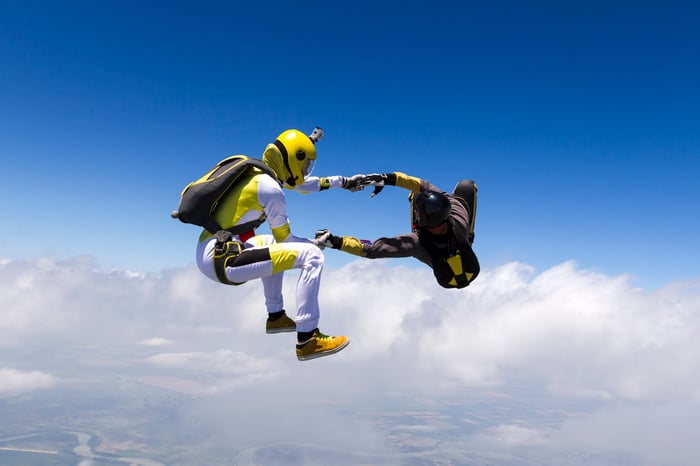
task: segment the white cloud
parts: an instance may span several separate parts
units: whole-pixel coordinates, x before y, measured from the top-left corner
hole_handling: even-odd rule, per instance
[[[631,287],[627,276],[612,277],[582,269],[569,261],[538,274],[526,264],[511,263],[483,272],[477,281],[465,290],[440,289],[427,268],[394,267],[390,261],[357,260],[341,268],[324,272],[321,295],[321,329],[328,334],[348,334],[352,345],[332,358],[335,365],[389,387],[397,383],[426,384],[434,377],[457,386],[498,386],[515,377],[530,379],[556,395],[605,400],[695,399],[700,385],[700,313],[700,295],[697,282],[676,283],[652,293]],[[32,341],[120,345],[137,340],[145,350],[168,344],[173,352],[143,355],[152,363],[174,367],[196,366],[202,371],[231,366],[242,368],[247,373],[270,370],[270,361],[295,362],[293,335],[265,335],[264,330],[264,302],[259,281],[236,287],[218,285],[192,269],[170,271],[160,276],[98,272],[89,258],[62,260],[47,258],[30,261],[13,261],[0,264],[0,340],[4,346],[15,346]],[[286,309],[293,315],[296,272],[287,273],[285,285]]]
[[[565,422],[559,431],[550,434],[551,444],[561,448],[574,449],[585,449],[589,451],[632,451],[640,461],[634,464],[654,465],[668,464],[688,466],[695,465],[700,454],[700,445],[697,441],[697,420],[700,416],[700,405],[696,402],[687,403],[670,400],[666,402],[612,407],[587,416]]]
[[[58,379],[49,374],[38,371],[25,372],[10,368],[0,368],[0,396],[13,395],[30,391],[52,387],[58,383]]]
[[[525,373],[561,389],[568,386],[572,395],[586,393],[597,398],[611,396],[633,399],[654,399],[672,396],[693,397],[697,395],[696,385],[700,380],[700,370],[694,362],[700,351],[700,316],[691,311],[698,308],[698,295],[684,293],[687,288],[676,287],[649,293],[630,287],[626,277],[610,277],[577,269],[573,263],[564,263],[529,279],[533,271],[527,267],[510,264],[493,271],[486,271],[468,292],[466,299],[454,299],[442,309],[444,319],[439,324],[427,329],[420,341],[424,361],[442,367],[445,373],[468,384],[499,383],[512,372]]]
[[[143,340],[139,343],[142,345],[147,346],[159,347],[157,346],[169,346],[174,344],[174,341],[170,340],[166,338],[155,337],[149,339]]]
[[[431,398],[445,389],[470,393],[486,388],[513,395],[523,383],[541,400],[557,400],[557,405],[618,407],[577,413],[575,419],[549,427],[530,423],[527,417],[505,419],[476,431],[463,445],[503,447],[514,451],[525,448],[641,451],[644,457],[655,459],[670,451],[700,454],[685,443],[693,424],[688,413],[698,413],[700,374],[700,282],[673,283],[656,291],[637,290],[626,276],[611,276],[579,268],[570,261],[539,273],[526,264],[510,263],[483,272],[477,281],[465,290],[440,289],[428,269],[397,266],[391,260],[358,260],[338,269],[326,269],[321,288],[321,328],[325,333],[349,335],[351,346],[334,356],[300,364],[294,354],[294,334],[265,335],[265,311],[261,285],[255,281],[239,287],[222,286],[207,279],[192,268],[168,271],[159,276],[97,270],[91,258],[42,259],[27,261],[0,261],[0,342],[7,358],[19,353],[24,368],[33,364],[37,371],[0,370],[0,395],[51,387],[63,371],[73,380],[101,369],[109,376],[127,374],[147,384],[202,396],[192,407],[192,420],[206,420],[214,436],[223,431],[235,439],[286,441],[312,405],[318,419],[328,419],[323,403],[334,406],[340,401],[373,400],[381,393],[422,393]],[[284,306],[292,316],[297,272],[286,273]],[[244,433],[229,424],[247,413],[261,421]],[[403,424],[406,435],[438,428],[436,423]],[[331,444],[345,444],[320,427],[313,434]],[[373,441],[369,427],[360,444]],[[672,439],[661,441],[659,436],[667,432]]]
[[[146,358],[149,363],[165,367],[178,368],[207,373],[246,374],[251,373],[268,373],[273,367],[273,361],[265,357],[226,350],[220,350],[213,352],[163,353]]]
[[[494,447],[502,447],[511,448],[524,447],[543,446],[550,445],[552,432],[513,424],[501,424],[491,428],[485,429],[472,439],[473,443],[481,445],[490,444]]]

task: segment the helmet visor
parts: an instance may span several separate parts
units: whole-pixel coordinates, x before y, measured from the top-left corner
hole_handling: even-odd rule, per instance
[[[414,203],[414,222],[420,226],[432,228],[442,225],[448,220],[451,210],[451,205],[449,199],[443,194],[430,191],[425,191],[416,196]]]
[[[316,160],[308,158],[304,161],[304,162],[302,166],[302,174],[304,179],[305,179],[311,175],[315,167],[315,164]]]

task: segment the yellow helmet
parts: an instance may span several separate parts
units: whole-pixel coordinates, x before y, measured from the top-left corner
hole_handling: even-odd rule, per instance
[[[274,145],[278,148],[282,155],[284,166],[289,175],[289,178],[283,180],[286,184],[293,187],[302,182],[305,178],[311,174],[315,165],[316,155],[315,142],[321,139],[322,133],[322,129],[316,128],[311,136],[307,135],[300,131],[295,129],[289,129],[280,134],[274,142]]]

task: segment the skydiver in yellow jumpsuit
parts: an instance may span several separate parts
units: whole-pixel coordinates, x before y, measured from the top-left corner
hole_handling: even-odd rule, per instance
[[[215,220],[226,229],[260,218],[264,214],[272,233],[256,235],[254,230],[234,236],[224,244],[206,230],[201,233],[196,251],[198,268],[209,278],[227,284],[237,285],[253,279],[262,279],[267,314],[266,333],[297,332],[296,356],[301,361],[334,354],[350,344],[347,336],[331,336],[321,333],[318,327],[320,313],[318,299],[320,280],[325,258],[321,252],[326,238],[309,239],[295,236],[291,231],[283,188],[312,192],[335,188],[344,188],[355,192],[359,175],[350,178],[335,176],[319,178],[311,176],[316,159],[315,143],[323,133],[314,132],[310,137],[294,128],[281,133],[273,143],[267,145],[262,158],[263,162],[273,170],[277,179],[255,168],[243,176],[219,203],[214,214]],[[296,289],[296,319],[292,319],[285,314],[282,290],[284,270],[301,269]]]

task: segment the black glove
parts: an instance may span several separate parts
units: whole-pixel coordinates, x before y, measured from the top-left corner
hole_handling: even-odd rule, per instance
[[[324,249],[325,247],[329,247],[335,249],[340,249],[342,242],[342,238],[331,234],[328,229],[321,229],[316,231],[315,235],[315,239],[313,241],[319,248]]]
[[[359,183],[368,175],[361,174],[357,174],[351,177],[343,177],[342,188],[349,190],[352,192],[363,190],[365,186]]]
[[[395,173],[387,173],[383,174],[373,174],[365,175],[358,183],[363,186],[374,186],[375,188],[371,195],[373,197],[381,192],[385,185],[396,185],[396,177]]]

